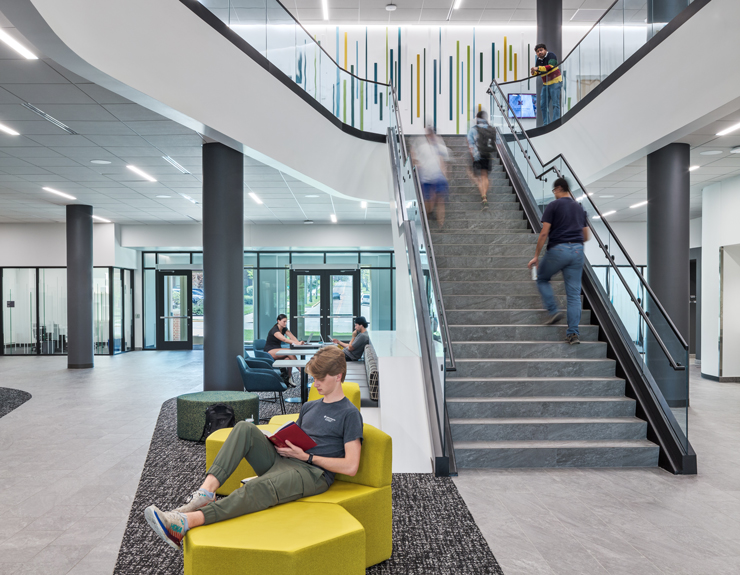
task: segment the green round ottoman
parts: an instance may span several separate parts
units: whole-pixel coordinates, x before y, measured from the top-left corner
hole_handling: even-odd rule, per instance
[[[250,418],[254,419],[255,423],[259,423],[259,396],[255,393],[240,391],[206,391],[186,394],[177,397],[177,434],[179,438],[194,441],[200,441],[205,423],[205,410],[211,405],[218,403],[224,403],[233,408],[236,422]]]

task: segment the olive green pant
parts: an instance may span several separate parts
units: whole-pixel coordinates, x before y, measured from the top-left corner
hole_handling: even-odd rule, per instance
[[[207,473],[214,475],[221,485],[236,469],[244,457],[258,476],[248,482],[225,498],[209,504],[202,509],[206,525],[266,509],[275,505],[322,493],[329,488],[322,469],[298,460],[280,456],[274,446],[254,424],[240,421],[233,429],[224,443]]]

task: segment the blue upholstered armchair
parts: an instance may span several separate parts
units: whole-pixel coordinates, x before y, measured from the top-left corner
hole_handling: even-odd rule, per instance
[[[272,364],[275,360],[270,354],[264,351],[264,347],[266,343],[266,339],[255,339],[253,342],[253,351],[256,359],[264,360],[268,362],[272,367]]]
[[[281,381],[280,377],[272,367],[272,364],[260,359],[238,356],[237,360],[245,391],[257,393],[262,392],[275,392],[275,399],[271,400],[260,398],[260,401],[275,402],[279,402],[281,408],[281,412],[285,415],[285,406],[283,396],[283,392],[287,390],[287,386]]]

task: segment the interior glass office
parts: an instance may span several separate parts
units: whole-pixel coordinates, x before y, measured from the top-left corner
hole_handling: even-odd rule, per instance
[[[395,291],[393,287],[395,268],[394,254],[390,251],[282,251],[245,251],[243,260],[244,288],[244,342],[249,345],[255,338],[265,338],[280,313],[291,315],[291,287],[291,271],[298,267],[309,271],[314,266],[323,270],[337,266],[336,270],[351,268],[357,270],[358,303],[353,309],[366,317],[372,330],[395,330]],[[144,349],[159,349],[157,335],[164,330],[157,309],[158,287],[162,274],[177,271],[181,274],[190,274],[192,285],[189,296],[180,292],[178,297],[189,298],[192,310],[183,317],[192,324],[192,349],[201,348],[205,337],[203,324],[207,295],[207,281],[202,272],[202,252],[142,252],[143,271],[142,276]],[[340,294],[355,290],[355,279],[349,289],[346,273],[334,276],[336,286],[323,288],[327,293],[331,293],[331,309],[341,315],[349,300]],[[351,333],[351,317],[335,318],[336,326],[331,328],[332,333]],[[301,287],[301,297],[313,297],[310,302],[314,307],[318,302],[317,290],[321,289],[317,283]],[[334,300],[334,292],[340,295]]]
[[[6,355],[63,355],[67,353],[67,300],[66,267],[51,268],[0,268],[0,284],[2,288],[2,305],[0,309],[0,353]],[[95,354],[109,355],[134,349],[133,284],[133,270],[108,267],[93,268],[93,328]]]

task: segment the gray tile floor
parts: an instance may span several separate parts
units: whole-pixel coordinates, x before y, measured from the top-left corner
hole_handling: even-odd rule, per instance
[[[95,370],[67,371],[65,358],[0,358],[0,386],[27,390],[34,398],[0,420],[0,494],[3,502],[0,520],[0,575],[111,574],[161,403],[172,396],[201,389],[203,352],[139,352],[113,357],[97,357]],[[696,368],[692,368],[691,440],[698,454],[700,475],[680,478],[659,470],[628,470],[478,471],[462,473],[455,482],[507,575],[572,574],[740,574],[740,459],[734,454],[740,442],[740,385],[716,383],[700,379]]]
[[[461,472],[455,482],[506,575],[574,574],[647,575],[666,573],[671,575],[740,574],[740,458],[736,455],[740,441],[740,385],[718,383],[701,379],[698,368],[691,367],[690,441],[698,455],[699,474],[695,476],[674,476],[661,470],[475,470]]]
[[[96,357],[94,370],[66,370],[66,357],[0,357],[0,386],[25,390],[34,395],[32,399],[0,420],[0,496],[3,503],[0,515],[0,575],[111,574],[162,401],[177,395],[202,388],[202,352],[137,352],[113,357]]]

